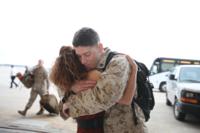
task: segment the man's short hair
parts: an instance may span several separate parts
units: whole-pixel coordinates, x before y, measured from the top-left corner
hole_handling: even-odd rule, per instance
[[[97,32],[91,28],[85,27],[82,28],[75,33],[73,39],[72,43],[74,47],[83,46],[90,46],[97,45],[100,41],[100,40],[99,36]]]

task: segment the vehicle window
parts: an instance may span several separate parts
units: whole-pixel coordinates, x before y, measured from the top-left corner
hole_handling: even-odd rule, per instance
[[[152,68],[151,74],[153,75],[154,74],[158,73],[158,69],[156,65],[155,64]]]
[[[194,67],[184,67],[186,68],[181,68],[180,73],[180,78],[179,76],[180,82],[200,82],[200,68]]]
[[[169,63],[162,63],[161,66],[161,71],[164,72],[168,71],[175,66],[173,65],[175,64]]]

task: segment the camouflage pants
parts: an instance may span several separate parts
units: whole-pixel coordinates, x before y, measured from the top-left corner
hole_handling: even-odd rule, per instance
[[[36,99],[39,94],[40,96],[40,97],[44,95],[48,94],[48,90],[46,89],[47,90],[41,89],[41,91],[38,91],[32,88],[30,93],[30,97],[27,104],[26,103],[26,108],[30,108]]]
[[[105,116],[104,127],[104,129],[105,133],[147,133],[147,129],[145,125],[144,124],[143,118],[139,118],[137,126],[135,123],[134,118],[133,111],[131,107],[132,106],[117,104],[113,106],[106,112]],[[141,110],[137,110],[136,114],[137,112]],[[137,105],[136,108],[138,107],[139,108]]]

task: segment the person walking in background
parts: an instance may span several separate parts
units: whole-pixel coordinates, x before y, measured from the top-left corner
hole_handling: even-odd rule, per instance
[[[28,73],[29,71],[28,66],[25,66],[25,70],[24,73]]]
[[[14,66],[15,65],[11,65],[11,68],[10,79],[11,77],[10,88],[12,88],[14,83],[15,87],[18,87],[18,85],[15,81],[16,76],[16,72]]]
[[[46,70],[43,65],[43,60],[39,59],[41,60],[38,60],[38,64],[32,69],[34,70],[31,70],[32,75],[33,73],[34,79],[34,83],[31,89],[30,96],[30,97],[27,104],[26,105],[24,110],[23,111],[19,110],[18,113],[24,116],[26,115],[28,109],[30,109],[30,108],[36,99],[39,94],[41,98],[43,96],[49,94],[48,89],[49,89],[49,85],[48,74]],[[38,113],[37,111],[37,115],[43,114],[44,110],[44,108],[40,103],[40,109]]]
[[[78,56],[81,63],[85,66],[88,71],[95,69],[99,70],[102,72],[101,77],[97,82],[91,90],[91,81],[85,80],[77,81],[71,86],[71,90],[77,95],[73,95],[67,98],[64,103],[64,110],[66,117],[69,116],[76,118],[77,117],[87,115],[94,114],[105,110],[104,123],[104,133],[146,133],[147,129],[144,123],[144,115],[141,109],[138,105],[134,105],[134,109],[137,116],[140,116],[137,123],[134,122],[135,117],[133,113],[133,108],[131,107],[131,103],[134,93],[130,93],[133,95],[129,101],[120,101],[120,100],[125,92],[127,84],[131,74],[131,67],[125,55],[121,54],[115,55],[107,65],[106,61],[111,50],[108,48],[103,48],[103,46],[96,31],[90,28],[84,27],[75,33],[73,40],[73,44],[75,51]],[[137,67],[135,63],[134,72],[133,89],[136,90],[136,79]],[[86,125],[82,125],[83,127],[88,126],[95,126],[91,123]],[[88,89],[88,90],[77,93],[80,90]],[[81,124],[87,122],[83,120],[79,123]],[[105,71],[102,70],[106,67]]]

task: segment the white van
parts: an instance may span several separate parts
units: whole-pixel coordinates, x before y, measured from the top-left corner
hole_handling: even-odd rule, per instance
[[[176,67],[172,70],[171,70],[169,74],[169,78],[167,82],[166,93],[166,104],[169,105],[173,105],[173,110],[175,118],[179,120],[184,120],[187,113],[188,114],[200,115],[200,65],[182,65]]]
[[[159,89],[161,92],[166,91],[166,83],[168,79],[168,75],[170,70],[176,66],[181,65],[200,65],[200,60],[187,59],[171,58],[163,57],[159,57],[154,60],[152,65],[150,69],[150,74],[149,79],[152,84],[153,84],[155,89]]]

